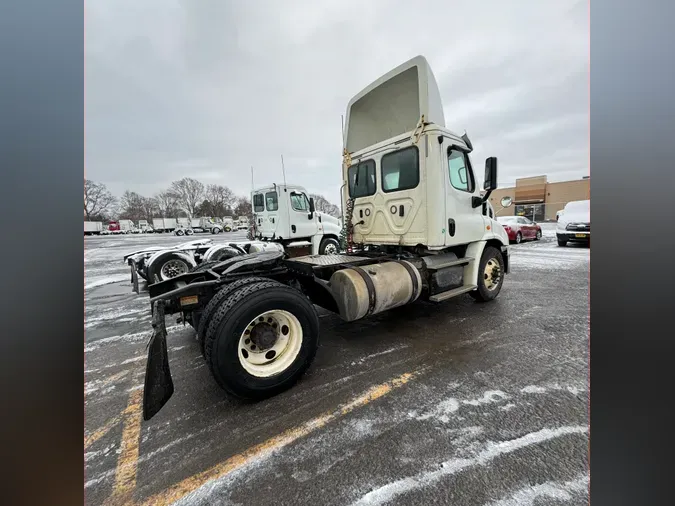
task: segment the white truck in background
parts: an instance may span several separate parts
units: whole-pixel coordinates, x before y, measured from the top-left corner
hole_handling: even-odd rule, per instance
[[[141,230],[136,226],[132,220],[126,219],[122,219],[118,221],[120,227],[120,231],[125,234],[138,234]]]
[[[236,229],[235,228],[235,224],[234,220],[232,216],[226,216],[224,217],[223,218],[223,222],[224,232],[231,232]]]
[[[221,218],[203,217],[197,218],[178,218],[178,227],[174,230],[174,234],[179,236],[186,235],[191,235],[195,233],[204,233],[219,234],[223,232],[224,228]]]
[[[339,238],[341,227],[337,218],[315,210],[313,199],[308,197],[307,191],[303,187],[295,185],[274,184],[253,190],[251,198],[254,216],[253,233],[254,238],[264,241],[271,241],[281,243],[291,256],[298,254],[322,255],[327,254],[336,254],[340,251]]]
[[[153,233],[154,231],[152,227],[148,222],[147,220],[138,220],[138,228],[141,233]]]
[[[84,221],[84,236],[91,235],[100,235],[103,230],[103,223],[96,221]]]
[[[178,228],[178,223],[176,218],[153,218],[152,222],[153,230],[158,233],[171,232]]]

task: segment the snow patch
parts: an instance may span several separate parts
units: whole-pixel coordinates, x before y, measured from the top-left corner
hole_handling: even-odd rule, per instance
[[[548,390],[547,389],[539,386],[534,385],[530,385],[521,389],[521,393],[532,394],[544,393]]]
[[[477,399],[461,401],[465,404],[475,406],[484,405],[498,402],[510,399],[510,396],[504,392],[499,390],[490,390],[485,392],[481,398]]]
[[[576,479],[568,482],[558,483],[552,481],[541,484],[526,487],[519,490],[514,493],[509,497],[490,503],[489,506],[534,506],[537,500],[544,497],[561,501],[569,501],[573,499],[572,494],[582,492],[588,490],[589,479],[589,475],[582,475]]]
[[[387,503],[399,495],[432,485],[442,478],[456,474],[468,468],[478,465],[484,466],[501,455],[510,453],[529,446],[567,435],[588,433],[588,428],[583,426],[564,426],[554,429],[542,429],[536,432],[530,433],[516,439],[499,442],[489,442],[482,451],[472,458],[456,458],[441,463],[436,470],[423,472],[411,477],[407,477],[387,484],[370,491],[353,503],[354,506],[377,505]]]

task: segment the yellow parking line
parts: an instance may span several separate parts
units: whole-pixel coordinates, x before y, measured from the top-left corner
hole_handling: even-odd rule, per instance
[[[138,389],[131,392],[127,407],[123,413],[124,423],[121,444],[121,450],[117,464],[112,494],[103,504],[107,506],[134,504],[133,497],[136,486],[136,482],[140,442],[141,422],[143,390]]]
[[[282,448],[302,437],[349,413],[355,409],[366,405],[410,381],[418,372],[404,374],[384,383],[371,388],[361,395],[342,405],[338,409],[324,414],[307,422],[300,426],[286,431],[246,450],[204,471],[194,475],[143,501],[142,506],[162,506],[171,504],[212,480],[223,477],[257,459]]]

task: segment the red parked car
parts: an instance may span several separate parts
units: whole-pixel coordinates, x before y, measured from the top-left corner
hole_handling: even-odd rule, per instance
[[[498,221],[502,224],[508,236],[509,240],[518,244],[523,240],[537,240],[541,239],[542,235],[541,227],[527,218],[520,216],[509,216],[505,217],[498,217]]]

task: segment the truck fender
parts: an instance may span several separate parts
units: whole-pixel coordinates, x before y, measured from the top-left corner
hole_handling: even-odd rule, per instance
[[[238,249],[234,248],[228,244],[221,244],[212,246],[204,253],[203,258],[203,262],[211,261],[217,256],[224,260],[226,258],[231,258],[231,257],[240,255],[243,253]],[[224,258],[223,257],[226,252],[228,256]]]
[[[164,257],[170,254],[170,255],[175,256],[183,260],[192,268],[196,266],[196,262],[193,256],[184,252],[172,250],[163,250],[154,254],[146,261],[145,266],[146,270],[149,270],[150,266],[155,262]]]
[[[478,273],[478,269],[483,252],[487,243],[486,239],[468,244],[465,256],[472,258],[475,260],[465,265],[463,275],[465,285],[477,285]]]

